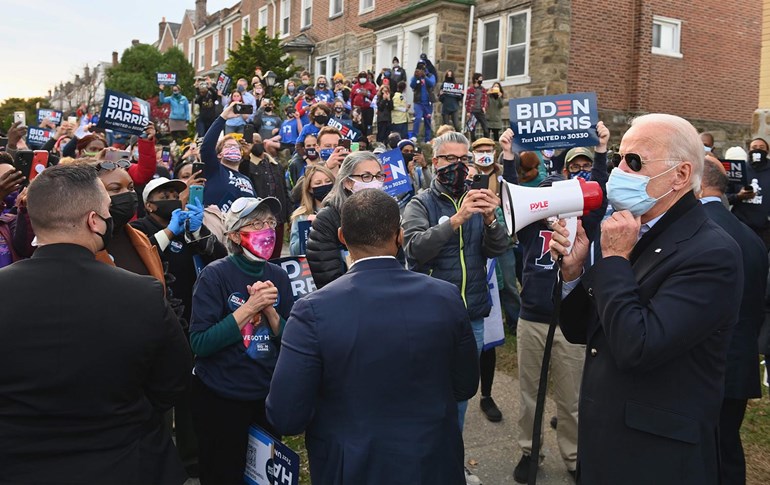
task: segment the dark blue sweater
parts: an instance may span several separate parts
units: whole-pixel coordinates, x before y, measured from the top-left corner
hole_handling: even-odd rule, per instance
[[[542,220],[525,227],[518,231],[517,236],[523,252],[523,262],[521,300],[521,318],[534,322],[549,323],[554,310],[553,295],[553,288],[557,278],[557,270],[550,255],[549,248],[552,232]],[[591,174],[591,180],[598,182],[602,188],[604,195],[602,206],[598,209],[581,218],[583,225],[590,241],[598,240],[599,227],[607,206],[606,191],[606,183],[608,178],[606,153],[596,153]]]
[[[255,197],[255,193],[250,179],[236,170],[232,170],[221,164],[217,156],[216,147],[219,136],[225,126],[225,120],[219,115],[212,124],[204,137],[201,147],[201,159],[205,165],[203,173],[206,181],[204,192],[204,207],[213,204],[218,206],[223,213],[227,211],[234,200],[240,197]]]
[[[264,399],[267,395],[278,355],[275,339],[263,340],[273,332],[261,333],[258,328],[252,335],[243,335],[239,339],[236,321],[231,316],[231,324],[235,327],[233,331],[237,341],[207,356],[196,356],[194,372],[206,386],[222,397],[238,400],[253,400]],[[284,319],[288,319],[294,301],[288,276],[282,268],[271,263],[265,263],[261,278],[250,275],[244,271],[229,257],[215,261],[204,268],[195,284],[193,292],[193,308],[190,327],[191,334],[204,331],[226,319],[249,297],[247,286],[259,281],[270,281],[278,288],[279,296],[276,312]],[[259,327],[269,326],[265,321]]]

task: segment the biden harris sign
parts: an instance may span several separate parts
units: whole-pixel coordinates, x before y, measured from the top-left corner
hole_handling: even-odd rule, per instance
[[[551,148],[570,148],[580,146],[595,146],[600,141],[595,129],[599,118],[595,93],[573,93],[562,95],[522,98],[510,101],[509,108],[511,127],[515,134],[514,142],[520,150],[537,150]]]
[[[105,98],[97,126],[104,128],[131,134],[140,135],[143,133],[145,128],[150,121],[150,107],[149,103],[141,99],[118,92],[106,89]]]

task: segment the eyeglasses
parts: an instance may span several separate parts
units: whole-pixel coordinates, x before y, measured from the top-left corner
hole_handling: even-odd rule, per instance
[[[115,168],[127,169],[131,166],[131,162],[126,159],[122,159],[115,162],[109,161],[105,161],[97,163],[96,170],[99,171],[103,170],[110,171],[117,169]]]
[[[587,162],[585,163],[573,163],[569,164],[568,168],[571,172],[575,172],[583,170],[588,171],[592,170],[592,164]]]
[[[247,224],[243,225],[240,229],[242,231],[246,229],[261,230],[267,227],[274,229],[277,227],[277,220],[273,219],[269,219],[264,221],[259,220],[255,220]]]
[[[624,154],[613,154],[613,162],[616,167],[625,159],[626,162],[629,168],[635,172],[639,172],[645,164],[652,162],[661,161],[668,161],[671,159],[658,159],[642,160],[641,156],[637,154],[633,153],[628,153]]]
[[[451,164],[453,164],[459,162],[466,164],[471,160],[471,159],[472,158],[466,155],[462,156],[448,155],[436,155],[436,158],[442,158],[444,159]]]
[[[359,178],[362,182],[367,183],[371,182],[375,179],[380,182],[383,182],[387,176],[383,173],[379,172],[376,174],[366,173],[362,174],[355,174],[348,176],[351,178]]]

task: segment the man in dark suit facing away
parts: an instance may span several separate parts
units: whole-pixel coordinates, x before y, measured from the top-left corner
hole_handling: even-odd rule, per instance
[[[190,351],[178,321],[165,302],[163,287],[155,278],[137,275],[96,261],[95,254],[106,246],[112,233],[109,196],[91,166],[56,166],[41,172],[28,188],[28,210],[39,244],[31,259],[23,260],[0,270],[0,370],[0,483],[181,484],[187,478],[168,431],[163,425],[163,415],[187,386],[191,367]]]
[[[580,225],[570,254],[566,253],[568,231],[561,223],[555,225],[551,247],[554,257],[562,256],[561,275],[564,286],[560,325],[568,341],[587,344],[579,408],[577,483],[602,484],[712,485],[720,482],[718,427],[724,389],[726,355],[743,289],[743,268],[740,249],[734,240],[709,218],[694,194],[699,193],[704,160],[703,146],[695,128],[687,120],[663,113],[636,117],[620,143],[621,164],[609,175],[607,197],[615,212],[601,224],[601,258],[583,273],[589,243]]]
[[[725,382],[725,393],[721,408],[719,426],[719,444],[721,459],[721,473],[722,485],[743,485],[746,481],[745,459],[740,436],[740,429],[744,417],[748,399],[761,397],[761,390],[757,341],[760,327],[764,321],[764,302],[768,273],[768,256],[762,239],[751,229],[737,218],[721,203],[728,185],[728,179],[725,169],[717,159],[706,155],[700,200],[708,216],[730,235],[740,246],[744,272],[743,293],[740,303],[737,323],[733,331],[728,349]]]
[[[295,303],[283,336],[282,347],[267,400],[267,417],[280,434],[293,435],[305,431],[312,483],[325,484],[407,485],[464,484],[463,443],[458,421],[457,402],[473,397],[478,385],[478,357],[469,319],[457,286],[407,270],[394,258],[403,243],[398,204],[383,191],[368,188],[352,195],[343,205],[339,238],[348,248],[354,263],[345,275]]]

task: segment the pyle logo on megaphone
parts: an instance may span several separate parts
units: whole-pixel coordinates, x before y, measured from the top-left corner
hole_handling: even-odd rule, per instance
[[[502,186],[502,206],[506,225],[509,236],[533,222],[555,216],[564,219],[585,215],[601,206],[603,199],[603,195],[600,185],[594,181],[586,181],[578,177],[570,180],[554,182],[551,187],[534,188],[524,187],[504,182]],[[571,229],[569,238],[574,239],[575,230]]]

